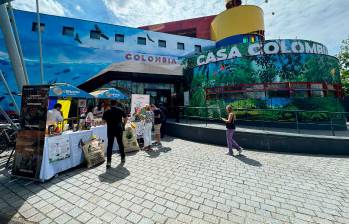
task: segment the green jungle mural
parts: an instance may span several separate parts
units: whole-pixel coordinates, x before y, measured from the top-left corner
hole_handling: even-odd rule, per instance
[[[295,120],[295,114],[286,110],[324,111],[337,112],[344,111],[342,106],[337,97],[334,86],[339,86],[340,82],[340,72],[338,59],[331,56],[316,54],[265,54],[265,55],[242,57],[207,64],[192,68],[188,68],[185,72],[185,79],[187,83],[187,88],[190,92],[190,107],[208,107],[208,109],[187,109],[186,114],[191,116],[206,117],[213,119],[217,119],[225,115],[225,105],[230,104],[237,109],[244,109],[237,112],[237,117],[254,120],[259,120],[263,119],[275,121],[285,120],[290,121]],[[302,112],[297,115],[299,120],[304,121],[325,121],[330,119],[328,113],[322,113]],[[295,90],[290,95],[289,90],[281,90],[287,85],[292,86]],[[265,82],[274,87],[274,90],[264,89]],[[322,82],[329,86],[329,91],[323,91],[322,86]],[[236,91],[221,91],[219,90],[228,87]],[[259,91],[244,91],[249,88],[259,89]],[[311,89],[306,89],[307,85],[311,85]],[[278,109],[276,110],[266,110],[264,109]],[[209,93],[212,89],[213,93]]]

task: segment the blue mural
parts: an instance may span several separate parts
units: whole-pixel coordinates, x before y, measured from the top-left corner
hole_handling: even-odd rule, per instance
[[[169,64],[174,60],[179,64],[182,56],[194,53],[195,45],[200,45],[204,49],[215,47],[215,42],[207,40],[161,33],[133,28],[108,24],[54,16],[42,15],[41,20],[43,28],[42,36],[43,54],[44,74],[46,83],[55,83],[66,82],[72,85],[76,86],[84,82],[100,72],[112,64],[119,63],[129,60],[141,61],[146,58],[145,63],[155,63],[158,57],[162,57],[160,63]],[[40,83],[40,75],[38,41],[37,32],[32,30],[35,28],[36,14],[24,11],[14,10],[15,17],[25,61],[28,72],[30,84],[36,84]],[[17,89],[2,32],[0,32],[0,69],[3,73],[14,94],[18,94],[19,90]],[[14,110],[14,105],[10,100],[2,84],[0,85],[0,105],[6,110]],[[159,40],[166,40],[166,47],[159,47]],[[183,50],[177,49],[177,43],[184,43],[185,48]],[[17,103],[20,103],[20,97],[16,96]],[[139,44],[141,38],[142,43],[143,45]],[[130,58],[130,54],[135,56]]]

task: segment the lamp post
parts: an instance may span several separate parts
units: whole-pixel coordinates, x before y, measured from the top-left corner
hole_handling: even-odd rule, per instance
[[[44,72],[43,63],[42,48],[41,31],[40,13],[39,12],[39,0],[36,0],[36,4],[37,18],[37,24],[38,38],[38,42],[40,58],[40,72],[41,84],[44,84]]]
[[[9,57],[11,62],[15,77],[17,86],[19,91],[21,91],[23,86],[28,84],[28,80],[27,80],[18,48],[11,24],[10,20],[5,3],[9,1],[2,1],[0,5],[0,28],[2,29],[4,37],[6,47],[8,51]]]

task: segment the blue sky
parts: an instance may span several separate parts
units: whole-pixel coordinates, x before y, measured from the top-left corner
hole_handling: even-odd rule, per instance
[[[113,0],[40,0],[41,12],[49,14],[109,23],[135,27],[203,16],[218,14],[224,10],[224,0]],[[341,41],[349,36],[349,0],[270,0],[266,4],[264,0],[243,0],[244,3],[255,4],[263,8],[265,13],[266,39],[291,38],[307,39],[321,42],[327,46],[331,55],[335,55],[339,52]],[[12,3],[14,7],[22,10],[35,11],[35,0],[16,0]]]

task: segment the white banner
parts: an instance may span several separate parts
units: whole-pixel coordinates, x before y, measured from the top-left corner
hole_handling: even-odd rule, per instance
[[[145,105],[150,103],[150,97],[149,95],[133,94],[132,93],[131,104],[131,116],[136,110],[137,109],[142,109]]]
[[[70,157],[70,146],[69,135],[63,135],[59,136],[53,137],[48,137],[48,141],[49,159],[50,163],[68,158]]]

